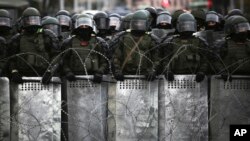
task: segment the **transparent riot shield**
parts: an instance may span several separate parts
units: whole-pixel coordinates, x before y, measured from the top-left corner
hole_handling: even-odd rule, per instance
[[[125,76],[125,81],[119,81],[115,84],[111,84],[109,87],[109,131],[109,141],[136,141],[140,140],[145,141],[158,141],[158,81],[156,80],[151,82],[144,80],[142,76],[138,76],[134,75],[135,76]]]
[[[210,107],[210,140],[213,141],[228,141],[229,139],[230,131],[229,129],[230,125],[237,124],[250,124],[250,77],[244,76],[232,76],[233,79],[232,82],[226,81],[228,82],[226,82],[218,76],[213,76],[211,79],[211,84]]]
[[[9,85],[9,79],[5,77],[0,77],[0,141],[9,141],[10,139],[10,102]]]
[[[208,104],[207,81],[206,79],[199,83],[195,82],[195,75],[175,75],[175,79],[173,82],[169,82],[164,79],[160,81],[159,107],[159,135],[160,141],[208,141]]]
[[[66,106],[67,117],[68,121],[67,121],[67,126],[68,136],[69,141],[106,141],[106,131],[107,125],[106,121],[107,117],[107,83],[103,81],[100,85],[92,82],[93,76],[76,76],[77,80],[72,82],[64,80],[65,81],[64,85],[65,85],[63,94],[66,99],[65,100],[67,104]]]
[[[11,141],[47,141],[51,140],[56,141],[60,141],[61,125],[61,87],[59,78],[52,78],[52,83],[48,85],[42,85],[40,82],[42,77],[23,77],[24,83],[20,84],[11,83],[10,89],[11,97],[11,120],[12,118],[11,126]]]

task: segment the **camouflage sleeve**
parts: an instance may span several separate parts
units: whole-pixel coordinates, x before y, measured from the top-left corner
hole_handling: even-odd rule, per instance
[[[98,58],[100,64],[99,65],[98,73],[104,74],[105,71],[108,66],[108,63],[109,61],[106,55],[105,50],[106,48],[107,50],[108,46],[107,42],[103,39],[99,37],[97,37],[97,41],[98,43],[97,50],[95,51],[99,51],[97,52],[101,54],[97,54]]]
[[[158,49],[157,45],[159,45],[160,41],[160,39],[154,35],[151,35],[151,42],[150,57],[152,58],[150,58],[153,62],[153,67],[149,70],[147,71],[152,72],[156,72],[154,71],[158,72],[160,64],[159,60],[160,61],[159,47]]]
[[[17,55],[20,51],[20,40],[21,36],[18,32],[18,34],[14,35],[10,40],[8,43],[7,50],[8,57],[10,57],[9,62],[9,67],[10,71],[17,70],[17,63],[16,65],[18,57],[14,56]]]
[[[65,40],[64,41],[62,44],[62,48],[64,49],[63,51],[64,53],[62,54],[63,60],[62,62],[63,66],[62,64],[63,69],[62,70],[64,74],[68,74],[66,73],[71,72],[71,70],[69,66],[70,60],[70,56],[72,55],[72,51],[70,49],[72,46],[72,38],[69,38]]]
[[[123,56],[122,52],[123,42],[120,41],[120,40],[113,46],[115,47],[114,54],[113,53],[112,61],[113,65],[111,66],[115,67],[113,69],[114,73],[121,72],[121,67],[123,60]]]
[[[208,73],[208,62],[210,57],[209,56],[208,52],[209,50],[208,45],[205,41],[200,39],[199,44],[199,48],[200,62],[200,66],[198,72],[202,72],[206,74]]]

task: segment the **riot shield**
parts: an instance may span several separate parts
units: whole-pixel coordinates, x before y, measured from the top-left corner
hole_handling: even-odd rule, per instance
[[[5,77],[0,77],[0,140],[3,141],[9,141],[10,139],[10,103],[9,86],[9,79]]]
[[[64,85],[65,85],[63,94],[66,99],[64,99],[67,104],[67,109],[64,111],[67,111],[67,116],[68,140],[71,141],[106,141],[106,131],[107,125],[106,120],[107,116],[106,111],[107,113],[107,84],[109,83],[104,82],[100,84],[92,83],[93,76],[76,76],[77,80],[72,82],[64,80]]]
[[[159,98],[159,118],[160,122],[159,127],[159,135],[160,141],[171,141],[169,140],[178,141],[208,141],[208,104],[207,97],[208,99],[207,86],[207,81],[206,79],[200,83],[195,82],[195,75],[175,75],[175,80],[171,82],[166,81],[165,79],[160,81],[160,85],[159,90],[160,91]]]
[[[229,129],[230,125],[235,124],[250,124],[250,77],[244,76],[232,76],[233,79],[232,82],[226,81],[228,82],[226,82],[218,76],[212,76],[211,80],[211,84],[210,107],[210,140],[213,141],[225,141],[229,140],[230,131]]]
[[[109,119],[109,141],[136,141],[140,140],[147,141],[154,141],[158,140],[158,81],[156,80],[151,82],[144,80],[142,76],[138,76],[134,75],[135,76],[125,76],[125,81],[119,81],[115,84],[111,84],[109,87]]]
[[[48,141],[46,140],[60,141],[61,121],[61,87],[59,78],[52,78],[53,83],[51,83],[48,85],[42,85],[40,82],[42,77],[23,77],[24,83],[20,84],[11,83],[10,89],[11,99],[11,140],[14,141]]]

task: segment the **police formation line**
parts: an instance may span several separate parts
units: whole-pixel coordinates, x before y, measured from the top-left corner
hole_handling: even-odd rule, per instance
[[[205,75],[214,74],[221,75],[224,80],[231,80],[231,75],[235,74],[246,75],[250,74],[249,58],[250,54],[250,43],[248,39],[250,27],[248,21],[240,10],[234,9],[224,16],[214,11],[205,12],[201,10],[195,10],[190,13],[183,10],[178,10],[172,13],[172,14],[166,10],[149,7],[143,10],[138,10],[123,17],[116,13],[108,14],[101,11],[93,15],[89,13],[83,14],[71,14],[65,10],[61,10],[53,17],[48,16],[42,17],[37,9],[30,7],[23,11],[22,15],[14,25],[9,13],[5,10],[0,10],[0,74],[3,76],[8,76],[12,82],[23,83],[22,77],[25,76],[29,77],[42,76],[42,82],[47,85],[53,76],[64,76],[70,81],[76,80],[75,75],[94,75],[93,82],[100,83],[104,74],[112,74],[119,81],[124,81],[124,75],[145,75],[149,81],[153,81],[157,75],[164,75],[168,81],[174,81],[174,74],[195,74],[197,83],[203,81]]]

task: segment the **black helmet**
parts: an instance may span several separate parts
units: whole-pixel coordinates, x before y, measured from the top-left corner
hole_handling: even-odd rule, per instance
[[[231,9],[233,10],[229,11],[227,16],[225,17],[228,18],[229,18],[229,17],[238,15],[239,16],[244,16],[243,12],[239,9]]]
[[[0,28],[4,27],[9,28],[13,27],[12,26],[11,19],[10,15],[8,11],[3,9],[0,9]]]
[[[80,14],[76,19],[74,27],[74,29],[83,28],[81,27],[86,28],[88,28],[92,30],[93,30],[94,26],[94,23],[92,18],[87,14]]]
[[[61,27],[66,29],[69,30],[71,29],[72,21],[71,20],[70,13],[68,11],[64,10],[61,10],[57,12],[55,17],[59,20],[59,23]]]
[[[132,17],[130,24],[131,31],[138,31],[145,32],[149,29],[148,16],[146,12],[144,11],[146,10],[139,10],[135,12]]]
[[[121,26],[120,29],[124,31],[128,29],[130,29],[130,21],[132,20],[133,14],[134,13],[130,13],[128,14],[122,18]]]
[[[214,29],[219,28],[221,20],[217,12],[213,11],[210,11],[206,13],[206,29]]]
[[[169,12],[167,11],[162,11],[164,12],[160,12],[157,17],[156,24],[158,28],[171,28],[171,22],[172,18]]]
[[[96,26],[98,30],[108,30],[109,28],[109,17],[107,13],[103,12],[97,12],[94,16],[93,18],[95,22]]]
[[[42,21],[42,27],[45,29],[51,30],[53,32],[58,36],[60,36],[61,29],[59,23],[58,19],[57,19],[53,17],[48,16],[45,20]]]
[[[109,24],[109,29],[117,31],[120,29],[121,20],[121,16],[119,14],[115,13],[109,15],[109,21],[110,19]]]
[[[40,27],[41,25],[41,20],[40,13],[36,8],[30,7],[26,9],[25,9],[22,14],[22,25],[24,28],[31,27],[31,26],[34,27]]]
[[[177,24],[177,30],[179,33],[186,32],[195,32],[197,31],[197,27],[195,18],[193,17],[194,16],[188,13],[184,13],[182,14],[178,17]]]
[[[151,28],[154,28],[156,25],[157,11],[154,7],[148,7],[143,10],[147,10],[150,14],[152,18],[152,20],[150,24]]]
[[[195,10],[192,10],[191,13],[193,15],[197,22],[197,26],[198,30],[202,30],[200,29],[204,28],[205,24],[206,13],[205,12],[203,9],[199,9]]]
[[[237,33],[235,34],[239,33],[244,32],[249,32],[250,30],[249,22],[248,21],[245,17],[241,16],[234,16],[234,17],[231,22],[231,28],[232,26],[231,30],[232,28],[232,33]]]
[[[173,27],[176,27],[178,18],[181,14],[185,13],[185,11],[181,9],[177,10],[172,13],[172,19],[171,24],[172,22]]]

